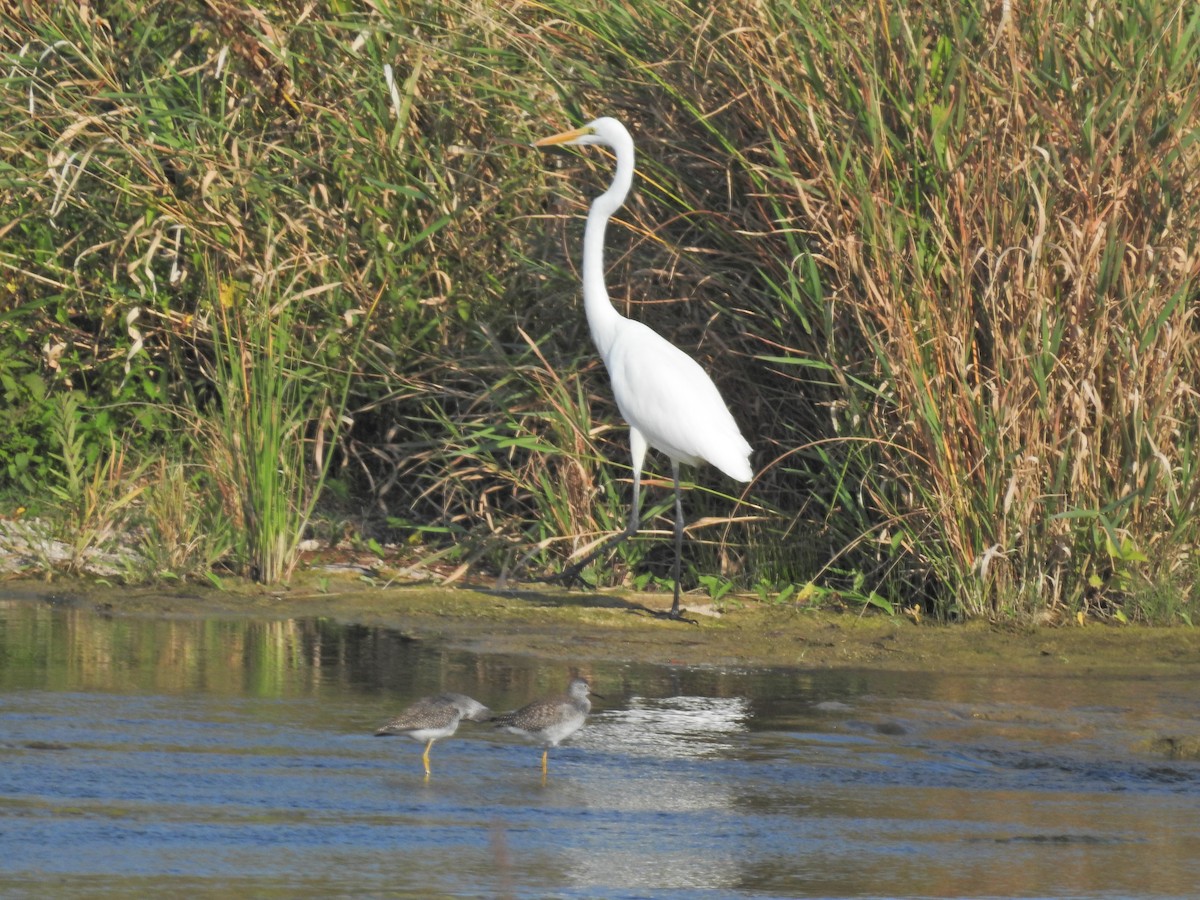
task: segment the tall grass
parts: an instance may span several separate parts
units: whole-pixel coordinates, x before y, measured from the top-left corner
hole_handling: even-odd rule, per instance
[[[855,20],[814,10],[758,67],[774,85],[778,129],[752,168],[808,234],[798,263],[817,256],[823,294],[841,300],[840,323],[851,336],[829,355],[844,371],[846,424],[861,420],[874,448],[861,482],[902,584],[943,611],[978,615],[1121,604],[1128,596],[1131,556],[1111,548],[1136,546],[1148,564],[1138,575],[1184,584],[1195,575],[1193,512],[1197,490],[1190,458],[1197,434],[1195,295],[1197,232],[1195,193],[1198,13],[1186,3],[1084,13],[1070,4],[1037,6],[1006,25],[967,7],[864,12]],[[805,102],[791,104],[784,71],[806,73],[795,87]],[[842,36],[843,56],[833,57],[822,48]]]
[[[533,153],[529,140],[603,113],[625,119],[639,143],[639,182],[609,235],[609,287],[617,305],[697,356],[714,375],[755,447],[756,481],[739,497],[714,473],[698,471],[689,508],[703,520],[691,576],[718,571],[765,596],[829,595],[940,616],[1189,618],[1196,577],[1197,297],[1200,11],[1180,0],[1107,7],[1086,2],[853,4],[735,0],[702,10],[681,0],[483,5],[441,0],[349,11],[335,4],[188,7],[168,0],[152,4],[64,5],[5,20],[0,252],[7,274],[0,314],[0,385],[33,413],[42,402],[30,368],[54,391],[73,386],[103,395],[151,446],[181,408],[212,413],[216,371],[235,376],[242,361],[211,298],[270,269],[246,260],[286,260],[290,323],[285,335],[262,331],[248,345],[288,344],[278,359],[313,363],[298,385],[331,385],[352,374],[353,426],[339,439],[343,495],[360,497],[368,527],[399,534],[451,575],[547,568],[624,522],[627,443],[578,307],[577,264],[582,212],[610,174],[604,159]],[[654,537],[624,549],[609,577],[618,581],[653,564]],[[45,478],[55,462],[33,439],[0,460]],[[360,345],[351,324],[379,298]],[[278,408],[284,380],[259,385]],[[277,421],[281,433],[314,433],[309,425]]]
[[[262,537],[260,524],[287,522],[284,531],[303,531],[309,495],[280,495],[279,471],[306,492],[321,485],[322,477],[299,476],[299,458],[281,458],[282,447],[314,449],[312,424],[291,403],[320,394],[344,401],[349,376],[358,376],[367,403],[385,392],[380,374],[361,369],[365,318],[375,310],[372,350],[384,358],[438,341],[445,328],[425,289],[439,275],[416,252],[449,218],[431,207],[422,179],[422,153],[410,151],[404,87],[389,90],[377,40],[357,51],[332,20],[294,31],[288,47],[260,13],[234,4],[208,5],[200,14],[172,3],[116,4],[99,13],[88,5],[54,4],[2,22],[8,75],[4,98],[6,242],[0,252],[8,277],[4,328],[17,360],[36,359],[52,389],[84,384],[90,394],[108,401],[114,424],[136,423],[146,453],[174,442],[179,421],[221,414],[197,446],[186,442],[174,452],[213,454],[212,435],[241,435],[240,452],[225,453],[224,482],[255,495],[242,509],[242,564],[265,578],[291,567],[278,561],[299,538]],[[283,57],[301,69],[354,60],[336,84],[306,84],[302,111]],[[4,383],[32,417],[43,400],[40,392],[14,377]],[[44,451],[23,453],[24,466],[43,478],[55,477],[56,461]],[[342,409],[325,410],[318,430],[328,441],[341,433]],[[251,297],[254,309],[233,308],[213,299],[224,291],[239,302]],[[315,471],[324,472],[333,448],[326,446]],[[218,452],[205,462],[211,476],[223,459]],[[278,296],[262,293],[280,278]],[[257,436],[246,431],[259,415]]]
[[[234,499],[237,525],[234,554],[240,564],[255,580],[270,584],[289,579],[297,563],[299,550],[330,468],[332,448],[341,427],[347,389],[345,373],[340,384],[314,366],[295,337],[305,323],[297,319],[298,296],[280,278],[282,265],[268,265],[252,292],[242,296],[238,285],[218,282],[213,327],[215,350],[211,376],[217,393],[217,411],[206,421],[207,452],[222,492]]]
[[[1123,616],[1136,586],[1173,584],[1185,603],[1195,577],[1196,297],[1197,10],[1179,2],[1093,12],[1082,4],[1036,5],[1005,21],[991,8],[956,4],[901,7],[733,3],[699,20],[684,5],[668,1],[616,14],[565,4],[555,10],[585,45],[617,59],[578,88],[591,112],[616,110],[671,143],[642,153],[647,187],[666,208],[638,220],[678,283],[687,283],[688,251],[706,253],[691,296],[691,328],[708,327],[711,312],[738,323],[737,342],[712,364],[736,385],[759,405],[759,440],[769,465],[755,486],[781,513],[761,526],[762,545],[815,530],[830,561],[817,578],[951,616],[1096,611]],[[620,68],[641,74],[637,111],[620,109],[627,80],[612,78]],[[794,576],[801,549],[755,557]],[[668,331],[686,335],[689,323],[673,322]]]

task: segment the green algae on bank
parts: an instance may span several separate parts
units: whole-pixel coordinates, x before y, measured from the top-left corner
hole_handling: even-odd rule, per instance
[[[537,589],[497,590],[480,586],[455,588],[407,585],[385,587],[339,577],[313,587],[299,580],[290,588],[271,588],[231,579],[221,590],[205,586],[133,588],[81,582],[9,581],[0,586],[0,596],[97,608],[114,615],[175,617],[222,616],[269,618],[325,617],[344,622],[393,628],[415,639],[442,641],[452,646],[571,660],[604,660],[695,665],[886,669],[900,671],[987,672],[1113,672],[1200,671],[1200,634],[1190,628],[1087,626],[1006,627],[980,622],[949,625],[922,624],[873,612],[831,612],[795,605],[770,605],[751,601],[718,614],[696,615],[693,625],[656,619],[647,611],[665,606],[658,595]]]

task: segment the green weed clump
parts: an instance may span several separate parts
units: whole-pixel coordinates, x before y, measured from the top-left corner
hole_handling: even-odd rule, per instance
[[[76,428],[91,448],[120,433],[147,493],[130,500],[180,553],[141,550],[145,565],[189,572],[224,564],[267,578],[286,577],[325,483],[364,533],[394,541],[449,580],[480,571],[519,578],[549,570],[625,522],[627,441],[583,324],[577,277],[582,212],[610,175],[604,158],[533,152],[530,140],[605,113],[626,121],[639,145],[639,181],[609,233],[609,288],[616,304],[698,357],[718,382],[755,449],[756,481],[738,495],[715,473],[694,472],[689,578],[724,603],[734,590],[777,603],[851,602],[920,616],[1188,620],[1197,577],[1198,364],[1200,9],[1181,0],[1103,7],[1088,2],[852,4],[734,0],[702,10],[682,0],[484,5],[444,0],[353,8],[341,3],[33,4],[0,20],[5,78],[0,83],[0,266],[0,478],[12,503],[63,477],[57,396],[80,391]],[[654,585],[664,510],[651,477],[647,539],[629,543],[594,579]],[[271,537],[249,537],[265,516]]]

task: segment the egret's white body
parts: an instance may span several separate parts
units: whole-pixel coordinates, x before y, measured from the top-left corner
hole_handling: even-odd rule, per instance
[[[632,138],[620,121],[604,116],[579,129],[539,140],[534,146],[601,144],[614,150],[617,169],[609,189],[592,201],[585,229],[582,274],[584,306],[592,338],[608,371],[617,406],[629,426],[634,481],[630,521],[627,529],[567,572],[574,575],[599,553],[638,531],[640,478],[647,448],[654,447],[670,459],[676,500],[676,555],[674,567],[674,599],[670,617],[679,618],[679,560],[682,538],[682,514],[679,485],[679,464],[708,462],[736,481],[747,482],[754,478],[749,459],[751,450],[711,378],[696,361],[645,325],[622,316],[612,305],[606,287],[603,268],[604,235],[609,218],[622,206],[632,184],[635,152]]]

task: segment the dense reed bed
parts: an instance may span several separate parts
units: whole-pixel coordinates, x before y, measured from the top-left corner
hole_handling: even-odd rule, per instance
[[[1190,621],[1200,564],[1196,546],[1200,237],[1200,7],[1178,0],[1106,7],[1080,0],[1051,3],[565,2],[161,3],[9,3],[3,20],[0,161],[0,477],[7,509],[31,509],[0,536],[73,530],[70,568],[124,535],[139,539],[123,577],[201,576],[229,568],[266,579],[288,576],[304,537],[383,548],[440,577],[537,577],[624,521],[629,489],[626,438],[583,324],[577,273],[582,212],[609,177],[606,159],[532,151],[529,141],[605,113],[625,120],[639,144],[639,180],[609,237],[609,286],[615,303],[703,361],[755,447],[756,480],[742,492],[713,472],[692,472],[689,585],[724,600],[861,604],[912,616]],[[595,581],[653,587],[664,572],[669,491],[651,479],[647,535],[592,572]]]

